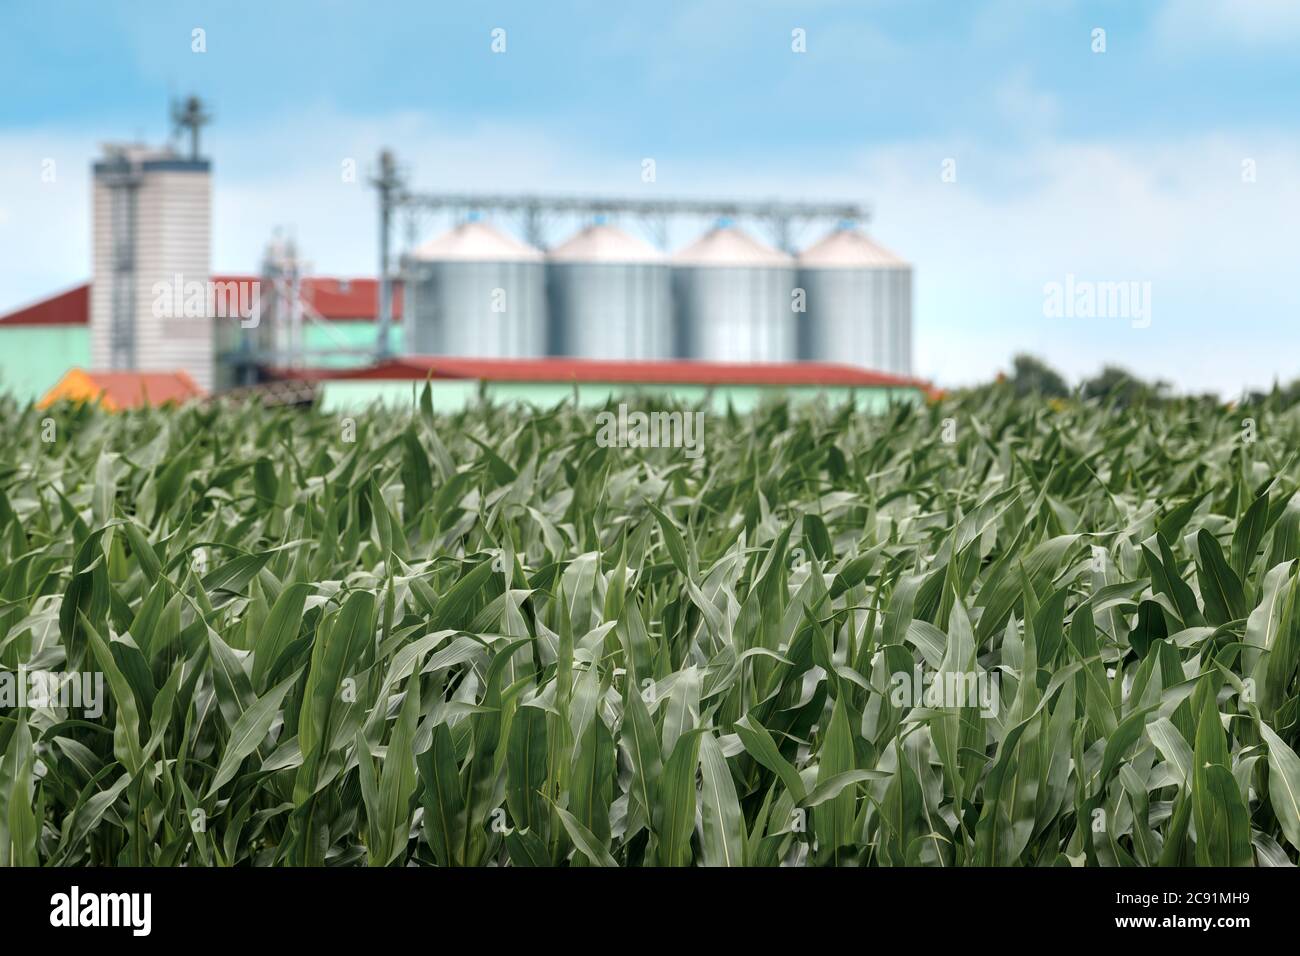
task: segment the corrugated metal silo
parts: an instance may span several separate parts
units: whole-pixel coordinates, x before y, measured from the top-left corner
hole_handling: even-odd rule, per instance
[[[669,358],[672,350],[672,300],[669,270],[663,256],[648,244],[612,226],[599,223],[583,229],[548,254],[548,293],[552,354],[586,358],[637,360]]]
[[[407,326],[407,350],[417,354],[477,357],[539,357],[546,351],[545,259],[540,251],[479,221],[471,220],[414,249],[402,263],[407,277],[404,322]]]
[[[799,281],[806,294],[806,308],[800,341],[800,359],[841,362],[898,374],[911,374],[911,265],[877,244],[859,230],[842,226],[807,249],[798,257]]]
[[[792,258],[721,222],[718,226],[673,256],[673,279],[676,310],[676,354],[681,357],[713,361],[758,362],[782,362],[796,359],[796,319],[791,296],[796,281]]]

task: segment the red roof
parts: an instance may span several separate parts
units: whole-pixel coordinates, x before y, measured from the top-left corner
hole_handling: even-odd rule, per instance
[[[85,283],[51,297],[0,316],[0,325],[88,325],[89,315],[89,283]]]
[[[373,278],[359,278],[345,279],[326,277],[304,277],[302,281],[302,296],[304,301],[326,319],[333,320],[347,319],[373,321],[378,317],[379,281]],[[403,300],[401,281],[394,283],[392,311],[394,320],[401,320]],[[252,275],[215,276],[211,278],[215,282],[251,282],[260,278]]]
[[[303,299],[326,320],[350,320],[375,321],[378,313],[378,280],[371,278],[342,279],[326,277],[306,277],[303,281]],[[0,315],[0,325],[87,325],[89,321],[89,303],[90,283],[84,283],[71,289],[4,315]],[[402,284],[395,281],[393,293],[393,319],[400,322],[403,303]],[[252,282],[260,278],[252,275],[212,275],[212,282]]]
[[[314,277],[304,280],[304,299],[310,304],[326,319],[341,319],[345,318],[375,320],[378,315],[379,281],[371,278],[358,278],[347,280]],[[401,282],[395,282],[393,288],[392,314],[394,319],[400,321],[402,315],[403,291]]]
[[[726,385],[764,385],[870,387],[898,387],[928,389],[928,382],[845,365],[812,362],[747,364],[694,361],[616,361],[562,358],[516,359],[485,359],[452,357],[406,356],[360,369],[330,369],[280,370],[284,377],[344,380],[385,380],[474,379],[500,381]]]

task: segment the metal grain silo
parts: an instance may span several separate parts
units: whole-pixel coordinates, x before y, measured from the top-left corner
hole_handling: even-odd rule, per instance
[[[795,276],[791,258],[723,222],[673,257],[673,282],[676,311],[676,354],[680,357],[713,361],[756,362],[784,362],[796,359],[796,314],[791,307]]]
[[[900,374],[911,374],[911,265],[877,244],[859,230],[842,226],[807,249],[798,257],[799,282],[806,295],[806,312],[801,328],[800,359],[840,362]]]
[[[599,223],[583,229],[548,254],[548,292],[551,354],[598,359],[644,360],[669,358],[672,350],[672,302],[669,270],[663,256],[648,244],[616,228]]]
[[[407,351],[418,354],[478,357],[538,357],[545,354],[546,316],[544,258],[540,251],[479,221],[471,220],[416,248],[402,262],[406,279]]]

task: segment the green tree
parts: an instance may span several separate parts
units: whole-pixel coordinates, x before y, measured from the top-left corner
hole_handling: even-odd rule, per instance
[[[1038,358],[1024,353],[1014,356],[1011,381],[1016,394],[1021,396],[1033,394],[1048,397],[1065,397],[1069,395],[1070,390],[1064,378],[1054,369]]]
[[[1121,367],[1106,364],[1098,374],[1082,383],[1082,392],[1085,399],[1099,399],[1105,403],[1112,403],[1122,407],[1162,400],[1169,387],[1169,383],[1158,380],[1153,383],[1146,382]]]

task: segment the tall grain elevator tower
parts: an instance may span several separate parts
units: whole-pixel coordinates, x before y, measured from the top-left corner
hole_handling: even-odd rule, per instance
[[[197,98],[190,98],[173,112],[177,129],[190,132],[188,156],[171,147],[154,148],[141,144],[105,144],[103,157],[93,164],[92,215],[92,274],[90,312],[90,357],[93,368],[153,371],[185,370],[204,391],[212,389],[214,378],[214,350],[210,295],[211,219],[211,163],[200,156],[198,132],[207,119]]]

